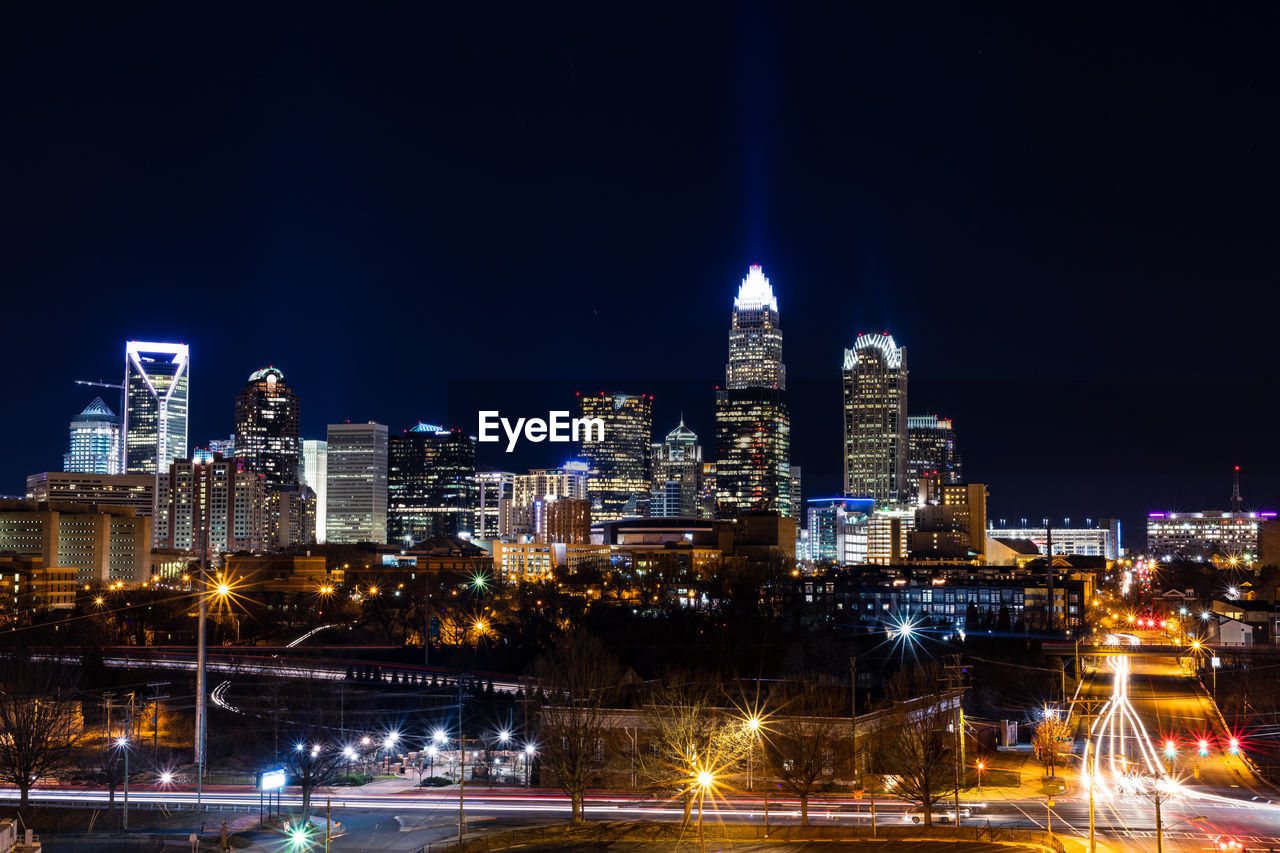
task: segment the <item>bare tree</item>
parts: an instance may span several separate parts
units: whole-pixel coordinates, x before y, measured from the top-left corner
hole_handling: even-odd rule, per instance
[[[639,756],[638,769],[649,786],[661,790],[677,789],[683,801],[683,818],[686,826],[690,819],[697,790],[695,781],[702,770],[718,778],[745,756],[750,741],[744,723],[718,704],[721,693],[716,681],[706,674],[681,669],[669,672],[651,688],[644,702],[645,724],[651,735],[652,748]]]
[[[801,825],[808,826],[808,799],[823,785],[832,782],[842,773],[851,769],[852,729],[844,724],[848,721],[849,697],[841,685],[827,680],[796,680],[783,681],[774,692],[772,703],[774,712],[765,741],[765,756],[770,771],[782,787],[799,797],[801,806]]]
[[[543,767],[553,774],[562,790],[571,798],[573,822],[580,823],[584,820],[583,800],[588,786],[601,766],[600,753],[605,732],[606,709],[614,697],[620,678],[619,664],[598,638],[581,629],[575,629],[533,663],[533,675],[540,685],[545,701],[540,714],[540,756]]]
[[[333,731],[311,727],[304,731],[294,732],[298,739],[289,750],[284,765],[287,776],[299,786],[302,799],[302,820],[304,824],[309,820],[312,794],[317,787],[330,784],[336,780],[347,763],[342,747],[332,742]]]
[[[1047,714],[1036,727],[1033,737],[1033,745],[1039,759],[1044,766],[1048,776],[1055,776],[1055,769],[1059,764],[1064,742],[1070,738],[1071,731],[1067,721],[1056,714]]]
[[[254,686],[254,690],[240,701],[236,709],[241,721],[242,736],[235,738],[236,750],[227,759],[230,764],[248,773],[258,772],[272,765],[282,767],[291,783],[299,787],[302,800],[302,819],[309,820],[312,795],[316,789],[335,782],[352,760],[356,744],[343,742],[343,701],[336,691],[311,679],[266,678]]]
[[[20,808],[28,807],[30,789],[38,781],[67,766],[83,730],[83,718],[75,687],[64,668],[12,656],[0,661],[0,779],[16,786],[20,792]]]
[[[936,664],[928,663],[895,676],[887,686],[888,707],[880,718],[870,751],[875,772],[895,776],[895,790],[905,799],[921,803],[925,826],[932,825],[932,808],[952,787],[953,775],[949,757],[953,735],[947,730],[953,719],[953,694],[949,694],[941,685],[942,672]]]

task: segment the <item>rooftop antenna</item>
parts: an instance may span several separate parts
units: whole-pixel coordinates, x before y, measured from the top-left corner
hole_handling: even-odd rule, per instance
[[[1239,474],[1240,470],[1240,466],[1235,464],[1234,469],[1233,489],[1231,501],[1231,509],[1233,513],[1238,513],[1242,512],[1242,500],[1240,492]]]

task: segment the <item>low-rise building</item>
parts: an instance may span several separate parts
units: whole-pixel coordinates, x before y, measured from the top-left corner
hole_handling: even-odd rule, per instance
[[[133,508],[44,501],[0,500],[0,553],[41,558],[48,570],[69,569],[75,571],[75,582],[80,585],[108,584],[119,581],[129,584],[149,582],[151,575],[151,518],[137,515]]]
[[[1206,511],[1189,513],[1169,512],[1149,513],[1147,523],[1147,554],[1158,559],[1174,559],[1237,561],[1248,564],[1255,561],[1259,555],[1261,527],[1266,521],[1278,517],[1275,512],[1239,512]]]

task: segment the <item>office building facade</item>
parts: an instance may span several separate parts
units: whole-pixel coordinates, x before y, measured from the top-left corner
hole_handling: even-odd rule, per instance
[[[410,545],[421,540],[438,537],[472,538],[475,529],[476,487],[476,439],[458,430],[420,423],[398,436],[390,438],[388,464],[388,531],[390,543]]]
[[[346,544],[364,542],[385,543],[387,538],[388,464],[388,430],[386,425],[371,422],[362,424],[356,423],[329,424],[327,435],[326,518],[326,541],[333,543]]]
[[[246,470],[262,474],[268,489],[298,485],[301,445],[299,427],[299,399],[287,383],[281,370],[269,366],[251,374],[246,385],[236,396],[235,411],[234,456],[243,461]]]
[[[908,443],[907,436],[907,367],[906,348],[897,346],[889,334],[863,334],[857,338],[852,348],[845,350],[843,364],[844,433],[844,478],[846,494],[872,497],[882,504],[905,500],[909,497],[907,474]]]
[[[592,517],[598,521],[648,516],[651,490],[652,396],[602,392],[598,395],[578,395],[581,418],[598,419],[605,425],[603,441],[582,441],[580,455],[588,464],[586,499],[590,501]]]
[[[53,472],[41,472],[27,476],[25,497],[29,500],[96,505],[107,507],[131,507],[138,516],[152,516],[155,499],[155,476],[142,474],[100,474]]]
[[[786,516],[792,516],[790,448],[791,442],[790,414],[783,392],[769,389],[748,389],[736,391],[722,390],[717,392],[715,409],[717,458],[715,471],[718,517],[730,520],[744,511],[774,511]]]
[[[326,538],[327,460],[327,442],[323,440],[304,440],[302,444],[302,463],[300,467],[300,483],[310,488],[316,495],[315,524],[316,543],[324,543]]]
[[[265,499],[265,549],[269,551],[289,548],[296,545],[314,544],[316,540],[316,513],[317,497],[310,487],[301,484],[267,489]]]
[[[724,388],[716,391],[716,464],[717,516],[731,519],[744,512],[771,511],[787,516],[794,514],[790,458],[790,416],[785,395],[786,377],[782,356],[782,336],[777,299],[759,264],[751,266],[734,299],[729,336],[729,357]]]
[[[702,516],[701,494],[704,462],[702,448],[695,433],[687,427],[682,418],[677,427],[670,431],[663,441],[652,445],[652,463],[653,477],[651,517],[683,517],[690,518]]]
[[[266,544],[266,504],[267,492],[263,475],[245,469],[242,460],[227,459],[215,454],[213,462],[198,462],[193,459],[174,460],[166,477],[162,475],[160,490],[167,517],[163,547],[203,555],[206,551],[211,560],[223,554],[242,551],[261,552]]]
[[[1206,511],[1185,513],[1165,512],[1149,513],[1147,521],[1147,554],[1158,559],[1187,559],[1191,560],[1248,563],[1255,561],[1259,553],[1259,535],[1262,523],[1277,518],[1276,512],[1239,512]]]
[[[500,538],[500,527],[501,509],[503,501],[512,501],[516,473],[500,471],[485,471],[476,473],[475,539],[490,541]]]
[[[914,498],[918,493],[919,483],[924,476],[935,473],[941,476],[946,483],[955,484],[963,481],[962,461],[956,446],[955,434],[952,420],[934,415],[922,416],[908,416],[907,421],[908,463],[908,498]]]
[[[121,428],[120,419],[98,396],[83,410],[71,420],[69,430],[69,451],[64,456],[63,472],[111,475],[119,474],[121,463]]]
[[[1121,523],[1119,519],[1100,519],[1097,526],[1073,527],[1065,525],[1052,528],[1052,541],[1053,554],[1066,556],[1073,555],[1102,557],[1108,560],[1119,559],[1121,551]],[[1049,545],[1049,530],[1045,527],[999,527],[989,524],[986,536],[993,539],[1031,541],[1041,554],[1047,554]]]
[[[135,514],[133,508],[125,506],[108,507],[50,501],[0,500],[0,552],[22,557],[40,557],[46,569],[72,569],[78,585],[105,585],[118,581],[130,584],[146,582],[151,578],[151,518]]]
[[[125,473],[154,473],[167,471],[172,461],[187,457],[189,401],[189,347],[184,344],[130,341],[126,345],[122,434],[123,438],[123,469]]]

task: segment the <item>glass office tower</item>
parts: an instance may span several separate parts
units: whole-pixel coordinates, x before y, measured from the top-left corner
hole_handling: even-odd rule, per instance
[[[167,472],[173,460],[187,458],[189,389],[189,347],[183,344],[131,341],[126,344],[123,427],[123,467],[125,473],[146,473]]]
[[[64,455],[64,472],[113,475],[120,473],[121,452],[120,433],[120,418],[98,397],[70,422],[69,452]]]

